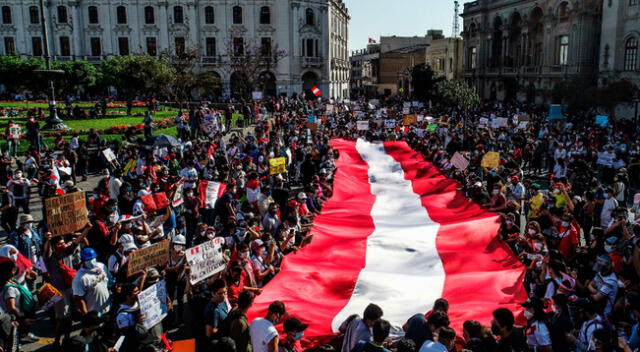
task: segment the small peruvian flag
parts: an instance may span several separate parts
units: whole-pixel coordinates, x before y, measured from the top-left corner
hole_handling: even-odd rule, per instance
[[[368,38],[368,43],[371,44],[376,44],[376,40],[372,38]]]
[[[313,94],[317,97],[320,97],[322,93],[322,92],[317,86],[313,86],[311,90],[312,90]]]

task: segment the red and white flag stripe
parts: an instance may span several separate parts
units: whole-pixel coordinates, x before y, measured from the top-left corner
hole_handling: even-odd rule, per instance
[[[201,180],[198,185],[198,195],[202,206],[209,209],[213,208],[217,199],[225,192],[226,188],[226,184],[224,183],[212,182],[214,181]]]
[[[522,309],[517,304],[527,299],[522,283],[525,269],[508,247],[495,236],[498,228],[497,216],[466,199],[456,188],[457,184],[440,173],[434,165],[426,161],[403,142],[370,143],[362,140],[355,142],[334,139],[332,146],[339,151],[333,196],[324,206],[322,215],[316,218],[312,232],[316,234],[311,245],[285,258],[282,270],[265,288],[262,294],[257,297],[249,317],[263,316],[272,300],[283,300],[289,313],[310,324],[305,334],[307,345],[322,343],[336,334],[341,323],[351,314],[361,314],[370,302],[382,307],[385,319],[391,322],[396,332],[400,332],[402,324],[412,315],[429,311],[436,298],[445,297],[451,304],[449,316],[456,331],[461,334],[463,321],[473,319],[489,325],[492,311],[501,306],[516,312]]]
[[[321,96],[322,92],[317,86],[313,86],[311,90],[312,90],[313,94],[317,97]]]

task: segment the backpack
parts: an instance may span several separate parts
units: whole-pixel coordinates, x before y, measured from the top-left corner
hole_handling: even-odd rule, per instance
[[[37,303],[32,294],[27,288],[22,285],[18,284],[15,280],[12,280],[6,284],[4,288],[12,287],[17,289],[20,293],[20,299],[21,307],[23,311],[28,313],[35,312],[37,307]]]
[[[243,319],[243,317],[246,322],[246,316],[238,310],[237,309],[233,309],[221,323],[217,333],[216,335],[219,336],[229,336],[230,332],[231,324],[236,320]]]

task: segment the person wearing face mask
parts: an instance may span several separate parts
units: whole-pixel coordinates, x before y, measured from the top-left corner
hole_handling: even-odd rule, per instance
[[[194,195],[193,189],[185,189],[184,208],[184,214],[186,225],[186,240],[187,244],[191,244],[195,235],[200,218],[200,210],[203,206],[199,198]]]
[[[177,300],[176,318],[178,322],[182,321],[182,314],[184,306],[183,296],[184,297],[188,277],[187,272],[185,251],[186,249],[186,238],[182,235],[176,235],[171,241],[171,249],[168,262],[164,272],[168,297],[172,301]]]
[[[107,351],[107,348],[98,334],[98,330],[102,327],[105,321],[104,317],[102,317],[96,312],[90,312],[82,317],[81,322],[82,329],[78,335],[65,339],[62,347],[62,351],[69,352],[102,351]]]
[[[41,236],[31,227],[34,221],[32,216],[27,214],[20,215],[19,227],[9,236],[8,243],[16,247],[21,254],[34,263],[38,261],[39,252],[42,247],[42,241]]]
[[[518,252],[516,245],[520,231],[519,227],[515,223],[515,216],[513,213],[509,213],[504,217],[504,221],[501,224],[499,232],[501,237],[509,246],[515,253],[519,253]]]
[[[574,327],[570,315],[568,305],[568,299],[566,295],[562,294],[553,295],[553,304],[552,308],[553,312],[549,325],[552,348],[555,351],[567,351],[571,350],[571,345],[566,336],[573,331]]]
[[[602,210],[600,214],[600,223],[603,228],[607,227],[611,224],[613,217],[613,213],[618,206],[618,201],[614,198],[613,189],[607,187],[606,191],[607,197],[604,201],[602,206]]]
[[[268,213],[264,217],[262,223],[264,231],[270,232],[273,235],[275,235],[277,229],[281,222],[278,210],[278,205],[275,203],[270,203]]]
[[[258,286],[261,287],[275,274],[280,270],[271,265],[274,255],[275,246],[272,244],[268,251],[265,247],[264,242],[260,239],[256,239],[250,244],[253,251],[251,258],[252,265],[255,271],[255,276]]]
[[[604,245],[604,251],[608,254],[612,261],[612,269],[614,273],[618,274],[622,268],[623,264],[623,259],[618,249],[618,243],[619,239],[615,236],[611,236],[606,239]]]
[[[12,179],[7,183],[7,186],[13,195],[14,196],[16,209],[19,210],[21,206],[24,214],[30,214],[29,207],[29,189],[31,182],[23,176],[22,170],[17,170],[14,174]]]
[[[104,264],[97,261],[98,255],[92,247],[86,247],[81,252],[82,267],[77,272],[72,284],[72,290],[79,312],[83,315],[93,311],[100,313],[104,315],[108,313],[111,301],[110,292],[108,288],[109,276],[108,270]]]
[[[108,258],[107,265],[110,275],[120,282],[126,281],[128,257],[137,249],[132,235],[124,234],[118,240],[119,245],[115,252]]]
[[[527,324],[525,328],[525,332],[527,343],[534,352],[548,352],[552,351],[552,344],[547,321],[549,317],[544,311],[544,306],[542,300],[535,298],[533,298],[528,301],[521,304],[521,306],[525,308],[524,315],[525,319],[527,319]]]
[[[530,187],[530,198],[526,201],[528,206],[529,210],[527,215],[529,220],[533,220],[538,218],[541,206],[544,204],[544,198],[543,194],[539,192],[539,185],[534,183]]]
[[[286,315],[286,311],[284,303],[280,301],[274,301],[269,305],[267,313],[264,318],[257,318],[251,323],[249,331],[250,332],[251,342],[253,348],[253,352],[279,352],[279,334],[275,327],[282,319]]]
[[[140,292],[139,287],[132,283],[126,283],[122,285],[120,292],[122,297],[124,298],[117,311],[116,322],[118,329],[121,335],[125,335],[135,327],[139,311],[139,307],[137,297]]]
[[[515,319],[513,313],[509,310],[505,308],[498,308],[492,312],[493,318],[491,322],[491,331],[495,337],[499,337],[498,345],[495,351],[498,352],[529,352],[525,337],[519,329],[514,326]]]
[[[279,352],[300,352],[303,350],[300,341],[304,336],[304,332],[309,325],[302,323],[299,319],[294,317],[289,317],[291,318],[286,319],[283,325],[284,336],[279,343]]]
[[[205,335],[207,339],[211,340],[218,335],[218,331],[229,312],[231,307],[227,299],[227,289],[225,281],[217,278],[210,286],[211,300],[207,305],[204,312]]]
[[[591,299],[602,308],[605,316],[609,316],[612,312],[618,291],[618,280],[616,275],[612,269],[613,265],[611,257],[608,254],[597,256],[596,265],[599,269],[594,279],[587,286]]]
[[[502,194],[501,189],[501,184],[497,184],[493,185],[491,199],[489,203],[484,206],[489,207],[489,211],[494,212],[500,212],[504,210],[506,206],[506,201],[507,203],[506,197]]]
[[[558,250],[563,254],[565,259],[570,262],[575,258],[577,246],[579,245],[579,233],[573,224],[573,219],[571,213],[564,213],[561,218],[560,221],[556,222],[556,227],[558,230],[558,234],[557,238],[559,239]]]

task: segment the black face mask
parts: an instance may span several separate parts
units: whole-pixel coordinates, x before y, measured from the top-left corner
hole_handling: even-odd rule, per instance
[[[496,324],[495,323],[491,325],[491,331],[493,335],[498,336],[501,334],[500,327]]]

